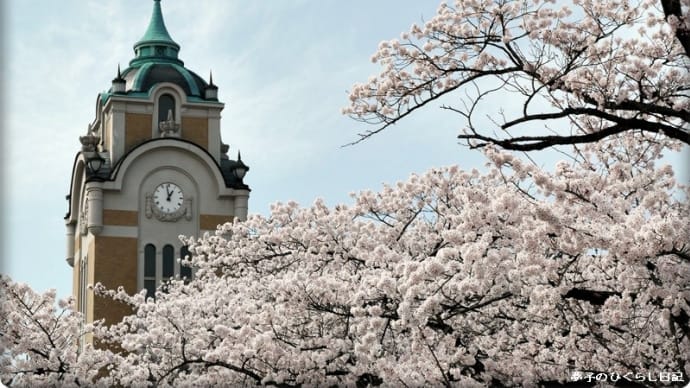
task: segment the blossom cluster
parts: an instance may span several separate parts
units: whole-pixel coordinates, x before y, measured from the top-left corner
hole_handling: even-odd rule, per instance
[[[173,282],[152,301],[137,295],[129,300],[137,313],[110,329],[110,336],[126,350],[125,362],[111,372],[124,386],[146,381],[158,384],[209,384],[332,385],[374,384],[418,386],[484,386],[496,380],[509,387],[568,381],[571,370],[657,373],[687,367],[690,350],[688,331],[690,271],[687,188],[676,183],[671,167],[654,165],[660,154],[632,134],[585,148],[578,163],[561,162],[552,173],[540,169],[508,153],[488,148],[487,155],[493,164],[487,174],[450,167],[434,169],[377,192],[366,191],[355,195],[353,205],[330,208],[319,200],[304,209],[295,203],[275,204],[269,217],[251,216],[248,221],[222,225],[215,234],[190,241],[196,275],[192,283]]]
[[[50,290],[41,294],[34,291],[26,284],[14,282],[3,274],[0,278],[0,294],[3,298],[3,302],[0,306],[0,382],[7,386],[51,386],[72,387],[87,385],[109,386],[110,379],[99,376],[99,370],[112,362],[112,353],[104,350],[94,350],[91,345],[84,344],[86,337],[92,334],[94,326],[84,324],[81,314],[75,311],[73,299],[56,300],[55,290]]]
[[[687,93],[690,82],[690,44],[681,42],[690,32],[690,0],[676,2],[683,17],[665,14],[658,0],[581,0],[570,2],[543,0],[456,0],[452,6],[442,2],[435,16],[422,25],[414,25],[398,39],[381,42],[371,61],[381,65],[381,73],[351,87],[348,105],[341,111],[357,120],[372,124],[376,127],[360,136],[365,138],[384,129],[431,102],[457,90],[455,104],[445,107],[465,117],[466,123],[460,138],[479,140],[484,144],[493,124],[510,131],[511,137],[525,136],[536,128],[543,130],[542,120],[555,122],[548,127],[573,134],[616,133],[628,129],[665,133],[688,143],[686,127],[690,103]],[[516,109],[491,110],[507,91],[512,93],[511,104]],[[481,119],[487,110],[495,117],[493,123]]]
[[[329,207],[319,200],[307,208],[292,202],[274,205],[270,217],[254,215],[244,222],[228,223],[200,239],[188,239],[195,276],[192,281],[172,280],[147,300],[145,291],[134,295],[96,285],[95,293],[130,305],[134,313],[113,326],[84,326],[68,300],[55,307],[54,293],[38,294],[3,277],[2,290],[6,298],[0,320],[1,346],[0,378],[5,385],[107,385],[113,383],[125,386],[210,385],[331,385],[484,386],[497,383],[512,387],[568,381],[572,371],[654,375],[672,370],[687,376],[689,363],[690,239],[690,190],[676,181],[671,167],[658,164],[665,142],[649,147],[651,139],[629,134],[583,147],[577,162],[559,162],[553,171],[545,171],[507,152],[488,147],[488,172],[465,171],[456,166],[435,169],[375,192],[367,191],[354,195],[352,205]],[[97,349],[84,344],[83,336],[93,336]]]

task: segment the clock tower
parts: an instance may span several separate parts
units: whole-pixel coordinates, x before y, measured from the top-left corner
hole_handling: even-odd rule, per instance
[[[67,262],[73,269],[73,288],[77,306],[88,322],[99,319],[114,323],[127,313],[126,308],[112,301],[94,296],[88,285],[100,282],[112,290],[121,287],[130,295],[146,288],[148,296],[154,296],[156,287],[167,279],[178,277],[193,278],[193,270],[179,262],[188,252],[178,236],[199,236],[223,223],[246,219],[250,189],[242,180],[248,168],[242,161],[238,151],[236,161],[228,157],[229,146],[221,141],[220,120],[224,104],[218,101],[218,90],[209,74],[208,82],[185,66],[178,56],[180,48],[167,31],[162,14],[160,0],[154,0],[150,22],[142,38],[134,44],[134,57],[125,70],[119,68],[109,90],[98,95],[95,106],[95,117],[84,136],[79,137],[81,148],[75,157],[68,200],[69,209],[65,219],[67,230]]]

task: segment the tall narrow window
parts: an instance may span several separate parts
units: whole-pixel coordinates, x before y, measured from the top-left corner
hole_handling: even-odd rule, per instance
[[[87,303],[88,261],[88,257],[81,257],[77,265],[79,269],[79,290],[78,307],[79,311],[83,314],[83,318],[87,316]],[[79,350],[80,354],[83,350],[86,342],[86,336],[79,336]],[[82,328],[85,321],[81,321]]]
[[[144,287],[147,291],[147,298],[155,298],[156,282],[156,247],[152,244],[146,244],[144,251]]]
[[[192,270],[190,266],[185,265],[181,264],[180,267],[180,277],[186,280],[184,281],[187,282],[191,280],[192,278]],[[180,250],[180,259],[182,260],[186,260],[190,253],[187,246],[183,246]]]
[[[174,268],[175,259],[174,254],[174,247],[171,245],[165,245],[162,252],[163,256],[162,276],[163,280],[167,280],[173,277],[175,273]]]
[[[175,100],[172,95],[168,94],[164,94],[159,97],[158,106],[158,122],[167,121],[169,112],[171,112],[174,119],[175,115]]]
[[[80,281],[79,308],[81,313],[85,315],[87,311],[87,299],[88,265],[87,263],[88,257],[80,259],[80,271],[79,275],[80,277]]]
[[[178,252],[173,244],[165,244],[161,249],[157,250],[156,246],[152,244],[147,244],[144,248],[143,273],[143,286],[146,290],[146,296],[155,299],[156,291],[168,292],[168,282],[172,279],[179,278],[189,282],[194,274],[190,266],[176,264],[179,256],[182,260],[190,254],[187,246],[182,246]]]

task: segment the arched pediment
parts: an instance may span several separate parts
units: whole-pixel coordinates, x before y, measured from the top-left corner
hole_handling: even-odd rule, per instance
[[[85,180],[85,161],[81,152],[76,154],[73,165],[70,187],[68,197],[67,195],[68,203],[68,211],[64,218],[67,225],[76,223],[79,212],[80,198],[83,188]]]
[[[184,165],[185,170],[196,161],[203,165],[207,173],[211,175],[214,182],[219,196],[233,196],[249,190],[229,188],[218,164],[206,150],[195,144],[186,140],[177,138],[156,138],[143,143],[134,148],[124,156],[113,169],[109,180],[104,183],[104,189],[121,191],[126,177],[134,172],[140,173],[167,165],[174,169]],[[159,165],[152,165],[152,163],[159,163]]]

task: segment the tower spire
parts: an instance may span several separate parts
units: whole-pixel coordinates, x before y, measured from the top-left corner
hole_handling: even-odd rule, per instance
[[[176,44],[173,40],[168,32],[164,22],[160,1],[161,0],[154,0],[154,4],[151,18],[147,29],[143,36],[140,40],[139,43],[146,41],[156,41]]]
[[[178,54],[180,47],[171,37],[165,25],[161,7],[161,0],[153,0],[153,8],[149,24],[142,38],[134,45],[135,57],[129,64],[134,65],[149,61],[162,62],[173,62],[182,65],[182,61],[178,60]]]

